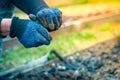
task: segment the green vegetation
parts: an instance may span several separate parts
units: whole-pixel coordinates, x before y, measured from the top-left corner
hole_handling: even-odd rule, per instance
[[[90,3],[88,4],[95,3],[107,3],[116,2],[120,2],[120,0],[96,0],[98,1],[94,0],[70,0],[66,3],[64,0],[59,2],[54,1],[56,0],[52,0],[55,2],[51,4],[50,1],[51,0],[45,0],[49,2],[47,3],[52,7],[62,7],[74,5],[81,5],[86,4]],[[57,6],[56,4],[57,3]]]
[[[72,3],[75,4],[85,4],[90,2],[90,0],[72,0]]]
[[[60,52],[62,56],[63,55],[66,55],[64,54],[74,49],[75,50],[77,49],[74,47],[82,42],[86,41],[87,39],[88,41],[96,38],[95,34],[87,32],[72,32],[68,35],[64,35],[60,36],[51,42],[51,45],[47,46],[41,46],[37,48],[25,49],[25,48],[21,46],[17,49],[13,49],[15,50],[11,49],[10,52],[10,54],[8,55],[4,55],[3,58],[3,62],[0,64],[6,64],[10,66],[5,66],[8,68],[12,68],[14,64],[15,66],[17,65],[25,63],[28,63],[29,61],[37,59],[49,52],[50,50],[54,49]],[[55,58],[54,57],[54,55],[52,55],[48,58],[51,59]],[[13,65],[10,65],[11,63]]]
[[[100,31],[104,32],[107,31],[111,31],[111,27],[110,23],[106,23],[101,27]]]
[[[92,27],[92,24],[88,23],[87,23],[85,24],[84,25],[84,29],[88,29]]]
[[[120,0],[96,0],[98,1],[94,0],[72,0],[72,3],[76,3],[77,5],[77,3],[81,4],[92,3],[96,3],[103,2],[101,3],[106,2],[120,2]]]
[[[3,57],[3,61],[0,62],[0,69],[5,70],[9,68],[12,68],[17,66],[21,64],[27,63],[33,60],[35,60],[46,54],[50,51],[54,49],[58,51],[60,54],[60,55],[64,56],[68,54],[65,53],[75,52],[77,51],[85,48],[85,46],[89,46],[96,43],[97,42],[103,41],[104,40],[114,35],[113,32],[120,32],[119,26],[120,26],[119,22],[114,22],[112,23],[105,23],[97,26],[93,26],[89,24],[87,28],[83,28],[83,29],[79,31],[81,32],[76,31],[72,30],[74,31],[67,32],[67,34],[65,34],[63,33],[65,32],[61,33],[65,35],[58,35],[58,37],[53,37],[53,39],[50,45],[48,46],[41,46],[37,48],[33,48],[27,49],[22,46],[20,46],[17,48],[9,50],[10,53],[8,55],[4,55]],[[53,59],[55,58],[55,54],[54,56],[53,54],[49,56],[49,60]]]
[[[52,60],[56,58],[55,54],[51,54],[48,56],[48,60]]]

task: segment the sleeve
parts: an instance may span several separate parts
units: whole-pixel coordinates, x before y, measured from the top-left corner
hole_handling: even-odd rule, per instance
[[[1,29],[1,25],[2,17],[0,17],[0,38],[2,38],[1,32],[2,34]]]
[[[36,13],[40,10],[44,8],[48,8],[48,5],[43,1],[45,0],[10,0],[14,5],[23,11],[28,14],[32,14],[36,15]]]
[[[0,19],[0,23],[1,25],[2,18],[1,16]]]

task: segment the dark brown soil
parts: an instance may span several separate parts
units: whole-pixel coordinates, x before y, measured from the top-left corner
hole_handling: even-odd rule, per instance
[[[54,61],[51,63],[39,68],[31,70],[31,71],[25,73],[21,73],[18,75],[12,78],[10,77],[4,77],[0,79],[7,80],[5,79],[16,80],[120,80],[120,46],[120,42],[116,42],[116,40],[110,40],[99,44],[97,44],[94,46],[84,50],[80,52],[77,52],[69,56],[65,57],[63,61]]]

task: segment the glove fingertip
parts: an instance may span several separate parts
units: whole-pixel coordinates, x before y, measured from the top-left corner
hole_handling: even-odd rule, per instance
[[[32,47],[28,45],[24,45],[24,44],[22,45],[26,48],[30,48]]]
[[[49,35],[49,41],[53,40],[52,39],[51,35]]]
[[[46,41],[45,45],[50,45],[50,41]]]
[[[50,38],[45,38],[46,40],[45,41],[45,45],[49,45],[52,39],[53,38],[49,35],[48,37]]]

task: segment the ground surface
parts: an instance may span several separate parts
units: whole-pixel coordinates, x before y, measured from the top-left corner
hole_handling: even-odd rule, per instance
[[[12,79],[10,80],[39,80],[37,79],[44,80],[120,80],[120,58],[119,60],[120,54],[120,43],[116,41],[118,41],[119,40],[111,39],[113,40],[109,40],[100,44],[97,44],[94,46],[80,52],[77,52],[65,58],[59,62],[55,61],[51,62],[53,63],[48,64],[45,66],[39,68],[33,69],[28,72],[22,73],[18,75]],[[7,80],[7,77],[3,77],[6,78]]]

